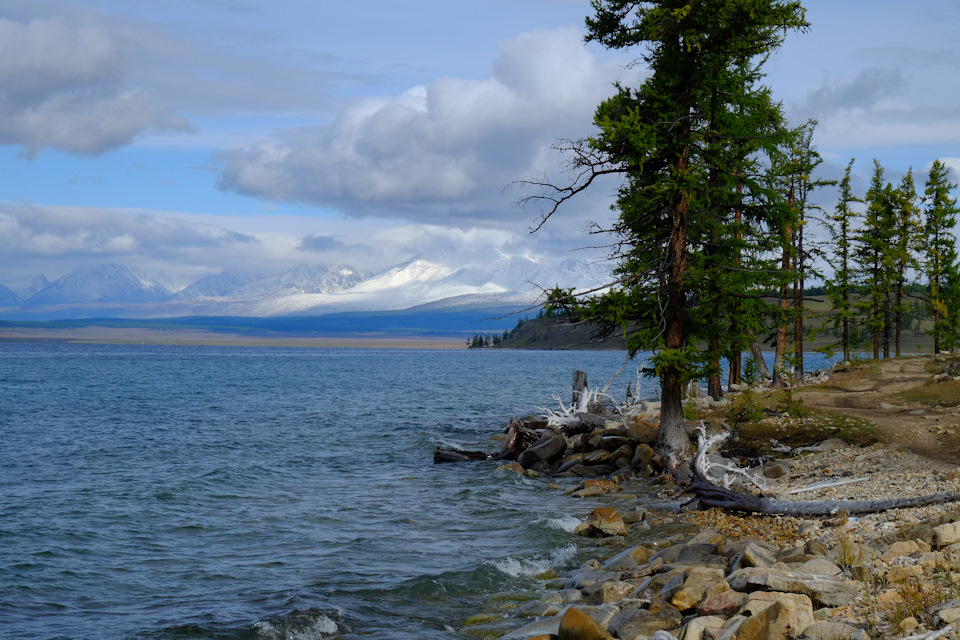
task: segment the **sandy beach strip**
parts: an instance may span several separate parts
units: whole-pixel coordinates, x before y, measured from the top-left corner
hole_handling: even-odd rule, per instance
[[[319,348],[437,349],[466,349],[465,339],[459,337],[379,334],[251,334],[223,333],[191,329],[173,329],[121,328],[93,326],[62,329],[19,327],[0,327],[0,342],[42,342],[106,344],[205,346],[292,347]]]

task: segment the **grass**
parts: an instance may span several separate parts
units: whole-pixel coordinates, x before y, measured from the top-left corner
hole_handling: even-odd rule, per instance
[[[947,380],[942,382],[930,381],[918,386],[898,393],[897,396],[908,402],[932,406],[955,407],[960,405],[960,380]]]
[[[896,587],[902,601],[893,605],[886,613],[887,620],[896,627],[904,620],[910,617],[915,618],[920,624],[925,626],[933,623],[931,609],[948,599],[948,595],[934,584],[914,578],[901,583]]]

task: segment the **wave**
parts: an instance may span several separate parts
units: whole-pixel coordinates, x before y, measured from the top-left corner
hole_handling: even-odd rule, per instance
[[[286,616],[269,620],[263,620],[255,623],[254,628],[259,638],[266,640],[321,640],[343,631],[343,613],[339,611],[304,610],[292,612]]]
[[[547,554],[542,554],[524,558],[516,558],[510,557],[499,560],[489,561],[485,564],[492,566],[501,572],[513,578],[532,578],[543,574],[550,570],[568,563],[575,555],[577,551],[576,545],[571,544],[566,546],[557,548]]]

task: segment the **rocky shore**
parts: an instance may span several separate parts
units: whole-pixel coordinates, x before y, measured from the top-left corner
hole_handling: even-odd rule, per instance
[[[656,425],[649,412],[626,421],[609,422],[601,429],[564,438],[563,448],[551,429],[509,468],[529,476],[551,475],[550,487],[569,490],[570,496],[604,501],[574,534],[594,557],[565,576],[541,575],[541,591],[501,599],[465,620],[460,629],[466,636],[512,640],[602,640],[738,640],[771,639],[844,640],[850,638],[960,638],[960,502],[894,510],[852,518],[841,512],[818,518],[748,515],[696,509],[696,503],[680,510],[670,476],[661,475],[649,441]],[[792,500],[868,500],[960,491],[960,467],[947,461],[934,461],[895,444],[851,445],[838,439],[829,439],[758,468],[766,478],[764,493]],[[650,507],[651,497],[661,500],[660,509]]]

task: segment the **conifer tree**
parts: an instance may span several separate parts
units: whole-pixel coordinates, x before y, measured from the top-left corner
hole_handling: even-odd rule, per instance
[[[904,318],[910,311],[910,305],[907,299],[906,288],[909,272],[916,269],[917,263],[916,249],[920,227],[919,210],[915,185],[911,168],[893,193],[893,203],[894,224],[890,249],[890,258],[893,299],[891,310],[894,316],[893,322],[895,334],[895,355],[900,358],[902,350],[902,333]]]
[[[853,299],[855,284],[853,256],[855,231],[858,226],[857,222],[858,216],[852,205],[863,201],[852,194],[851,171],[856,159],[850,159],[843,178],[839,183],[840,193],[834,214],[827,219],[827,226],[832,236],[833,258],[832,265],[833,275],[826,280],[826,288],[833,309],[832,322],[834,327],[840,329],[839,345],[843,353],[844,362],[850,361],[851,338],[850,325],[856,314]]]
[[[926,184],[924,202],[925,223],[924,228],[925,259],[923,266],[929,288],[929,298],[933,313],[933,327],[927,332],[934,338],[934,353],[939,354],[943,342],[949,342],[951,347],[955,345],[957,338],[958,293],[957,287],[958,275],[956,241],[952,231],[955,225],[958,211],[957,200],[950,195],[957,185],[948,181],[948,168],[941,160],[933,162]]]
[[[879,360],[883,334],[886,326],[887,309],[885,304],[888,300],[890,289],[889,248],[891,239],[892,218],[891,193],[889,186],[884,184],[884,169],[878,161],[874,159],[874,170],[869,188],[865,197],[866,211],[862,227],[856,236],[854,254],[856,259],[859,278],[866,290],[865,295],[859,305],[865,326],[872,332],[873,358]]]
[[[600,132],[590,140],[573,142],[564,148],[572,154],[573,184],[562,186],[540,183],[547,206],[541,224],[564,202],[590,186],[597,176],[616,172],[623,180],[615,205],[619,217],[614,227],[618,284],[589,306],[593,315],[628,330],[628,351],[655,350],[654,365],[661,387],[661,420],[657,444],[669,468],[689,451],[681,404],[685,382],[703,376],[721,344],[731,342],[726,334],[712,344],[711,331],[729,331],[730,324],[716,320],[720,297],[737,295],[749,300],[769,284],[768,269],[751,269],[742,262],[762,255],[744,246],[759,247],[791,215],[781,195],[769,190],[759,174],[759,162],[743,163],[778,143],[786,132],[780,108],[760,81],[764,58],[780,45],[787,31],[807,28],[802,7],[796,1],[758,0],[752,2],[660,0],[653,1],[592,0],[594,15],[587,18],[587,38],[613,49],[637,49],[650,74],[638,88],[618,86],[615,95],[599,105],[594,120]],[[742,261],[734,270],[735,254]]]

